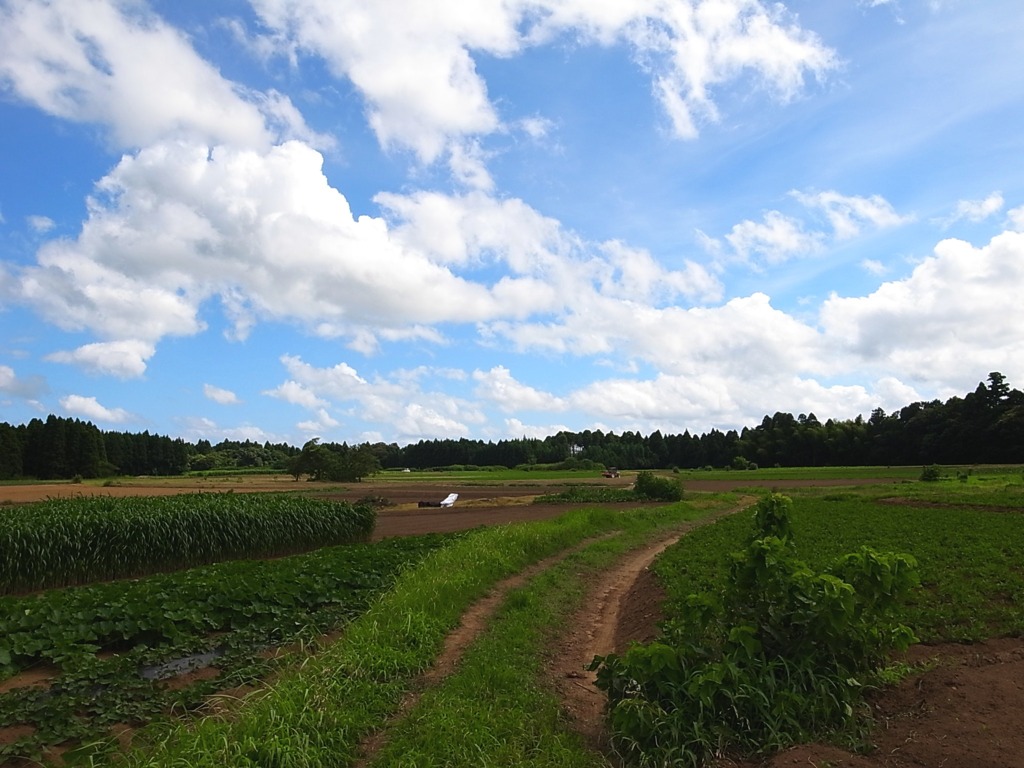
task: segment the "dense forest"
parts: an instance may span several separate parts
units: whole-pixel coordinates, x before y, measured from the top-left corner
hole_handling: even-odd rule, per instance
[[[18,426],[0,422],[0,480],[31,478],[40,480],[107,477],[121,475],[176,475],[191,471],[267,469],[331,480],[354,480],[380,469],[398,468],[431,469],[456,465],[485,467],[559,464],[583,469],[604,466],[638,469],[721,467],[907,465],[994,463],[1024,463],[1024,392],[1010,388],[1003,375],[995,371],[971,393],[945,401],[915,402],[889,415],[877,408],[865,419],[819,421],[813,414],[774,413],[756,426],[737,431],[673,434],[605,433],[601,431],[564,432],[542,439],[525,438],[487,442],[466,439],[422,441],[404,446],[382,443],[351,445],[311,441],[301,448],[284,444],[226,441],[213,445],[204,439],[194,444],[178,439],[144,433],[103,432],[91,423],[53,416]]]

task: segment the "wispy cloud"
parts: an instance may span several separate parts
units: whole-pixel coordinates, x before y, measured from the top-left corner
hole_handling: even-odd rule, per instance
[[[847,239],[858,235],[866,225],[878,229],[897,226],[913,221],[913,215],[901,215],[896,212],[891,204],[878,194],[868,197],[844,195],[836,191],[804,192],[794,190],[790,194],[806,207],[823,212],[832,228],[834,237],[841,239]]]
[[[881,276],[889,272],[888,267],[878,260],[870,259],[866,259],[861,262],[862,268],[869,273],[876,276]]]
[[[962,200],[958,201],[951,215],[939,220],[942,225],[947,227],[960,221],[964,220],[976,223],[995,215],[1002,210],[1005,202],[1001,192],[995,191],[982,200]]]
[[[34,232],[42,234],[51,231],[55,226],[55,222],[49,217],[41,215],[32,215],[27,217],[27,222],[29,226]]]
[[[21,377],[17,376],[15,370],[9,366],[0,365],[0,392],[27,400],[35,400],[47,391],[48,387],[44,379],[39,376]]]
[[[1008,225],[1018,231],[1024,231],[1024,206],[1020,206],[1012,209],[1007,212],[1007,217]]]
[[[234,405],[242,403],[233,391],[221,388],[208,384],[203,384],[203,393],[206,398],[222,405]]]

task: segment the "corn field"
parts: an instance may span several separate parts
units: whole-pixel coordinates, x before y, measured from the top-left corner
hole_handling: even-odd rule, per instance
[[[367,540],[374,529],[375,513],[370,506],[276,494],[204,493],[162,497],[76,497],[55,499],[0,511],[0,595],[129,577],[234,559],[267,557],[306,551],[328,545]]]

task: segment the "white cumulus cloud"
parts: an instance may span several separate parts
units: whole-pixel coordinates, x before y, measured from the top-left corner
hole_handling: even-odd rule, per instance
[[[505,366],[497,366],[488,371],[477,370],[473,374],[473,378],[477,383],[476,396],[494,404],[501,410],[506,412],[533,411],[553,411],[564,410],[565,404],[560,398],[521,383],[515,380]]]
[[[204,383],[203,386],[203,393],[206,398],[222,405],[233,405],[241,402],[237,396],[233,391]]]
[[[477,52],[505,58],[570,32],[580,41],[602,45],[626,43],[650,72],[654,91],[678,136],[692,139],[702,123],[718,119],[713,93],[718,86],[749,73],[784,101],[801,92],[807,77],[821,78],[838,65],[835,54],[816,35],[803,29],[780,4],[769,5],[756,0],[670,0],[616,5],[581,1],[485,0],[468,5],[456,0],[441,0],[427,5],[411,0],[385,4],[344,0],[255,0],[254,6],[272,33],[269,39],[291,58],[309,52],[326,60],[337,75],[349,78],[368,101],[370,123],[382,145],[409,148],[425,163],[465,146],[465,139],[498,131],[504,124],[472,57]]]
[[[124,379],[137,378],[146,371],[147,362],[155,353],[154,345],[146,341],[129,339],[87,344],[71,351],[58,351],[47,355],[46,359],[57,362],[77,365],[92,373],[110,375]]]
[[[89,397],[71,394],[60,399],[60,405],[67,413],[90,420],[105,423],[119,424],[132,421],[134,417],[124,409],[118,408],[109,408],[100,404],[95,397]]]
[[[345,362],[324,368],[314,366],[295,356],[286,355],[281,360],[290,378],[275,389],[264,393],[306,407],[316,418],[303,421],[301,428],[308,433],[321,434],[328,431],[334,420],[328,413],[356,414],[363,422],[389,425],[390,431],[403,441],[465,436],[472,426],[484,423],[486,419],[482,409],[474,403],[438,390],[424,388],[423,380],[435,376],[448,380],[464,379],[462,371],[417,369],[413,371],[397,370],[386,376],[365,378]]]
[[[770,211],[765,214],[762,222],[747,220],[735,225],[730,233],[725,237],[735,254],[743,261],[753,264],[762,261],[770,265],[776,265],[796,256],[807,255],[820,250],[823,244],[823,236],[819,233],[806,231],[801,222],[778,211]]]
[[[329,185],[321,170],[321,154],[298,142],[289,142],[264,153],[184,144],[157,145],[125,158],[99,185],[78,239],[48,242],[38,253],[38,265],[21,270],[18,288],[21,298],[58,326],[73,330],[87,329],[107,338],[135,337],[155,341],[165,335],[191,335],[205,328],[198,307],[209,297],[219,296],[241,339],[259,319],[291,319],[315,328],[329,327],[334,334],[406,333],[437,322],[487,319],[508,310],[522,312],[514,278],[506,277],[493,288],[461,278],[447,266],[393,238],[385,221],[365,216],[354,217],[344,196]]]
[[[516,418],[509,418],[505,420],[505,432],[504,437],[511,439],[523,438],[524,437],[528,438],[543,439],[547,437],[563,431],[574,431],[562,424],[540,425],[533,425],[527,424]]]
[[[143,146],[172,137],[266,148],[279,135],[317,140],[284,95],[252,93],[224,79],[215,68],[195,53],[185,36],[139,3],[102,0],[54,0],[43,3],[9,3],[0,8],[0,82],[18,97],[48,113],[72,121],[106,125],[119,146]]]
[[[832,297],[822,306],[821,319],[827,338],[851,352],[864,364],[913,373],[918,380],[972,383],[978,371],[1000,370],[1012,379],[1024,377],[1024,314],[1019,309],[1019,297],[1024,290],[1024,233],[1004,232],[980,248],[958,239],[940,241],[932,255],[921,262],[906,279],[885,283],[869,296],[849,298]]]

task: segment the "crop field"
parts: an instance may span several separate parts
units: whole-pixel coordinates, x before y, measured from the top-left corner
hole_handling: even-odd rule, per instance
[[[996,638],[1024,637],[1024,492],[1019,467],[996,472],[950,473],[938,482],[903,483],[866,489],[804,489],[792,495],[792,531],[796,556],[806,569],[805,574],[827,572],[844,556],[867,549],[910,556],[920,582],[895,608],[894,620],[911,629],[922,650],[910,658],[957,658],[963,649]],[[908,673],[913,709],[897,713],[906,723],[906,745],[893,735],[887,743],[904,757],[857,763],[866,766],[954,764],[1019,765],[1005,724],[1013,718],[995,718],[992,703],[980,704],[965,696],[965,710],[942,709],[938,701],[921,700],[928,684],[912,682],[916,673],[951,662],[928,660],[918,669],[896,666],[898,677]],[[720,600],[738,556],[753,527],[753,513],[749,511],[690,534],[663,555],[654,568],[668,595],[664,610],[669,621],[686,614],[696,593]],[[945,673],[965,689],[990,685],[984,676],[1001,675],[1012,690],[1024,676],[1024,647],[1017,640],[999,651],[982,650],[969,674],[960,669]],[[854,758],[834,750],[806,747],[795,753],[809,762]],[[854,731],[832,734],[836,738],[861,749],[886,735]],[[940,734],[921,746],[909,742],[926,741],[913,730],[926,728],[914,720],[931,711],[928,727]],[[786,733],[764,734],[765,743],[791,744]],[[885,712],[887,699],[879,694],[874,711]],[[979,722],[977,730],[963,732],[963,722]],[[994,663],[1002,664],[995,673],[986,668]],[[818,731],[818,738],[827,739],[830,732]]]
[[[428,473],[393,473],[359,485],[267,494],[268,499],[322,495],[351,503],[362,497],[413,499],[458,490],[468,520],[498,524],[454,534],[401,536],[370,543],[345,544],[275,559],[238,559],[168,573],[0,597],[0,764],[27,765],[36,760],[76,764],[228,766],[459,765],[612,766],[597,743],[579,735],[583,724],[566,715],[559,687],[549,676],[550,655],[596,598],[591,592],[599,574],[632,548],[740,503],[737,493],[708,493],[724,484],[760,495],[778,489],[793,498],[792,521],[798,557],[815,570],[862,546],[910,555],[917,561],[920,583],[899,605],[897,618],[932,647],[1024,636],[1024,478],[1020,467],[942,468],[938,482],[920,482],[922,467],[862,470],[773,470],[663,474],[683,482],[684,501],[666,505],[581,502],[550,506],[551,519],[513,523],[504,514],[539,506],[515,503],[580,485],[576,472],[543,478],[521,471],[499,478],[482,470],[457,477]],[[730,553],[744,548],[753,514],[743,511],[689,532],[652,567],[668,596],[657,620],[671,617],[692,593],[720,591],[728,577]],[[465,664],[445,677],[422,682],[466,611],[499,583],[531,565],[556,556],[563,559],[508,593],[498,614],[467,641]],[[628,488],[632,472],[615,484],[587,477],[585,485]],[[411,520],[421,513],[383,508],[379,515]],[[589,686],[582,663],[569,684]],[[426,685],[422,698],[407,712],[402,703]],[[898,676],[923,674],[924,667],[902,666]],[[0,508],[0,516],[16,514],[18,505]]]
[[[866,546],[913,555],[919,563],[922,587],[903,608],[903,618],[924,642],[971,641],[1006,635],[1024,635],[1024,494],[987,493],[1000,507],[992,510],[978,500],[982,496],[968,495],[969,502],[934,489],[925,504],[895,503],[862,498],[855,493],[794,497],[794,530],[798,555],[811,566],[822,567],[844,553]],[[751,526],[750,514],[743,514],[692,534],[658,561],[657,572],[662,577],[673,600],[682,601],[691,593],[712,590],[725,581],[729,552],[736,550]],[[1018,512],[1008,514],[1001,506],[1012,500]]]
[[[452,534],[327,547],[309,554],[270,560],[239,560],[128,581],[50,590],[26,597],[0,597],[0,730],[22,735],[0,746],[0,755],[39,758],[45,746],[101,738],[113,722],[139,724],[167,712],[195,710],[209,694],[252,683],[280,666],[279,648],[313,641],[354,619],[406,569],[452,539]],[[216,663],[215,674],[181,675],[201,668],[209,674],[211,661]]]
[[[375,514],[370,506],[320,500],[296,495],[234,494],[206,494],[112,499],[104,496],[59,498],[0,511],[0,594],[72,585],[178,569],[236,558],[278,556],[334,544],[367,540],[373,531]]]

